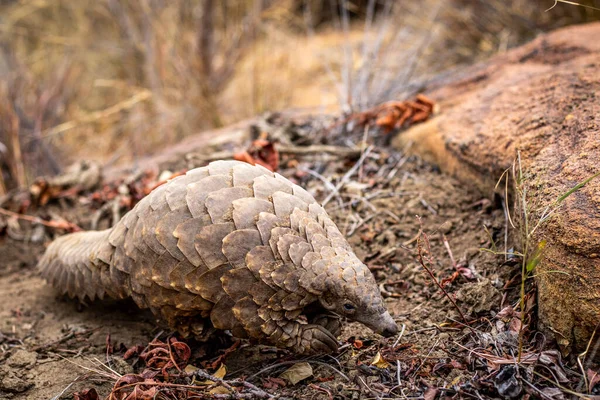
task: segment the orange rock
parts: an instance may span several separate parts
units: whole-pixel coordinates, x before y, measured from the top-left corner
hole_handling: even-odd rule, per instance
[[[503,172],[511,166],[520,151],[530,221],[538,221],[544,209],[578,183],[600,171],[600,108],[597,97],[600,92],[600,42],[588,39],[600,35],[600,22],[563,29],[539,37],[530,43],[460,72],[460,74],[430,86],[426,94],[438,104],[441,111],[435,118],[413,127],[395,139],[394,143],[398,148],[412,142],[411,150],[438,164],[441,168],[490,195]],[[600,336],[600,177],[570,196],[551,218],[537,229],[532,238],[533,246],[545,239],[548,243],[544,258],[537,271],[540,325],[555,337],[564,350],[584,351],[594,331]],[[600,359],[600,341],[596,340],[587,356]]]

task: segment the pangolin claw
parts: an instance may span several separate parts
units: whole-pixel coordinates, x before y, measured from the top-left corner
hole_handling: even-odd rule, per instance
[[[335,336],[321,325],[314,325],[311,324],[303,326],[297,347],[298,352],[304,354],[328,354],[337,352],[339,345]]]

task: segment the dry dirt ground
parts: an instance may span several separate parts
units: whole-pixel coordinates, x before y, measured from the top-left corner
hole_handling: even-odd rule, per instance
[[[499,393],[560,398],[554,382],[566,385],[579,379],[575,372],[565,373],[551,344],[534,332],[535,319],[526,318],[524,353],[534,357],[519,370],[512,365],[518,352],[519,318],[513,310],[517,303],[520,280],[518,261],[483,250],[510,251],[511,243],[501,199],[485,199],[465,185],[440,173],[435,166],[386,147],[383,139],[366,136],[360,164],[357,156],[342,157],[318,154],[303,156],[282,155],[280,173],[307,188],[320,201],[330,197],[325,207],[378,280],[389,309],[403,332],[397,337],[385,339],[356,324],[345,324],[338,355],[305,358],[244,342],[220,360],[227,367],[226,379],[242,378],[272,394],[283,397],[324,399],[461,397],[468,398],[500,398]],[[35,266],[49,240],[65,232],[2,216],[0,230],[0,398],[27,399],[73,398],[73,393],[94,387],[102,399],[110,394],[115,376],[142,372],[145,363],[135,356],[124,361],[124,351],[134,346],[145,346],[156,337],[164,341],[172,333],[159,326],[149,312],[139,310],[131,301],[108,301],[82,305],[58,294],[38,276]],[[29,196],[17,195],[1,206],[16,211],[55,219],[59,216],[88,230],[97,210],[108,200],[97,193],[117,192],[109,181],[94,189],[52,200],[42,208],[29,204]],[[193,352],[188,364],[200,367],[213,363],[234,342],[224,335],[207,343],[185,340]],[[309,362],[314,374],[294,385],[277,377],[296,362]],[[418,260],[420,248],[426,264],[461,310],[464,318],[436,285]],[[158,174],[134,175],[128,187],[151,187],[158,179]],[[183,158],[170,163],[171,172],[190,166]],[[534,316],[534,288],[528,287],[528,311]],[[99,226],[110,225],[109,212],[101,218]],[[175,392],[164,391],[161,398],[178,398]],[[360,144],[364,139],[360,133],[354,143]],[[534,372],[551,378],[542,381]],[[426,239],[430,241],[431,253],[427,253]],[[207,370],[213,373],[218,363]]]

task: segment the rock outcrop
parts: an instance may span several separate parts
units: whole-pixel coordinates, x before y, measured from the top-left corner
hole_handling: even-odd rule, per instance
[[[538,221],[545,209],[576,185],[600,171],[600,41],[590,39],[600,36],[600,22],[563,29],[539,37],[531,43],[498,56],[485,63],[464,70],[434,87],[430,86],[424,93],[440,104],[440,114],[424,124],[415,126],[396,138],[394,145],[405,148],[410,142],[412,151],[436,163],[445,171],[457,176],[468,185],[474,185],[486,194],[491,194],[502,173],[512,167],[519,153],[524,177],[523,185],[530,221]],[[553,336],[565,351],[582,351],[591,343],[588,357],[600,358],[600,230],[600,176],[568,197],[552,217],[534,232],[530,242],[535,245],[543,240],[547,241],[544,257],[536,272],[538,288],[540,327]],[[595,331],[595,341],[589,342]]]

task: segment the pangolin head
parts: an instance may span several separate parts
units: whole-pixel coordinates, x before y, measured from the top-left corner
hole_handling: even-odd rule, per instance
[[[351,250],[341,251],[338,247],[336,256],[326,260],[326,268],[320,270],[313,288],[319,288],[319,302],[324,308],[354,321],[362,323],[377,333],[387,337],[395,335],[398,330],[397,324],[386,309],[380,291],[372,274],[366,265],[361,262]]]

